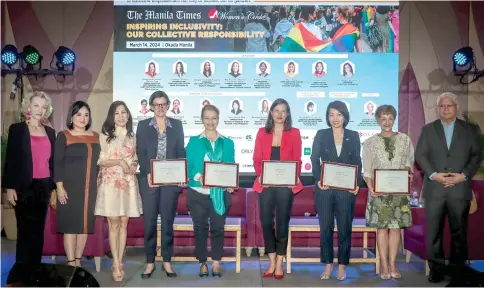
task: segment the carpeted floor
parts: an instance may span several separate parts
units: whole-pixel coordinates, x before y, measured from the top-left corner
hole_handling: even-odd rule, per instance
[[[428,282],[424,272],[424,262],[415,256],[410,263],[405,263],[403,255],[399,255],[398,267],[403,275],[402,279],[382,280],[375,273],[375,266],[368,264],[352,264],[347,269],[347,280],[339,281],[335,279],[336,273],[335,269],[333,278],[329,280],[320,280],[320,275],[323,270],[322,264],[316,263],[298,263],[292,264],[292,273],[285,276],[283,280],[269,279],[262,279],[261,276],[268,264],[267,257],[259,257],[256,252],[250,257],[244,257],[241,264],[241,273],[235,273],[235,263],[223,263],[223,276],[219,278],[202,278],[198,277],[199,265],[193,262],[188,263],[180,262],[172,264],[179,277],[172,279],[167,277],[161,270],[161,263],[157,263],[157,270],[149,281],[139,278],[144,269],[143,248],[128,248],[125,259],[125,278],[123,282],[114,282],[111,277],[110,268],[112,263],[110,258],[106,257],[102,259],[101,272],[95,272],[94,260],[83,259],[82,266],[94,276],[102,287],[116,287],[120,286],[133,287],[178,287],[182,286],[197,287],[309,287],[359,286],[374,287],[443,287],[447,285],[448,281],[433,285]],[[9,241],[2,237],[1,248],[1,285],[5,287],[5,282],[9,272],[15,260],[15,241]],[[57,257],[54,261],[49,257],[44,257],[43,262],[65,264],[65,257]],[[471,267],[484,272],[484,262],[475,261]],[[473,271],[471,277],[484,283],[482,274]],[[317,253],[317,249],[309,249],[308,253]]]

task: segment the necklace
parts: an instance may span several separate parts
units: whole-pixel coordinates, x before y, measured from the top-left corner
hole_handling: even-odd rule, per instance
[[[30,127],[31,127],[35,130],[36,130],[40,129],[41,125],[38,126],[34,125],[31,124],[30,121],[27,121],[27,125]]]

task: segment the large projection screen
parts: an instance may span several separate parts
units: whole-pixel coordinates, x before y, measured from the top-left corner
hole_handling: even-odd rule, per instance
[[[347,128],[359,131],[362,142],[380,131],[374,116],[377,106],[384,104],[391,104],[398,110],[398,2],[299,2],[289,3],[240,1],[237,5],[214,5],[212,1],[132,1],[115,1],[114,65],[114,100],[124,101],[132,113],[135,127],[139,121],[154,116],[147,105],[151,93],[160,90],[165,91],[172,101],[168,116],[181,120],[184,126],[186,145],[190,136],[200,134],[203,129],[200,112],[203,105],[210,103],[220,108],[219,132],[235,141],[236,157],[242,174],[253,174],[252,156],[257,128],[264,126],[271,103],[278,98],[284,98],[290,105],[293,126],[302,130],[302,173],[311,173],[310,153],[316,130],[328,127],[325,116],[328,103],[337,100],[344,101],[349,109],[351,118]]]

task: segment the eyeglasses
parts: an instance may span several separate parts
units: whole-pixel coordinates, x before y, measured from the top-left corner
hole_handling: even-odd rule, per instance
[[[161,104],[152,104],[151,106],[154,108],[159,108],[157,109],[161,108],[165,108],[169,106],[169,103],[165,103]]]

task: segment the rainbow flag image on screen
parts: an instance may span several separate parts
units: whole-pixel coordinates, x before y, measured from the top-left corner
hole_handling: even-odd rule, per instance
[[[359,39],[360,33],[356,27],[349,23],[347,23],[339,27],[335,33],[332,39],[325,41],[320,40],[304,27],[303,23],[298,23],[293,26],[288,35],[284,40],[280,48],[280,52],[353,52],[355,49],[356,41]]]

